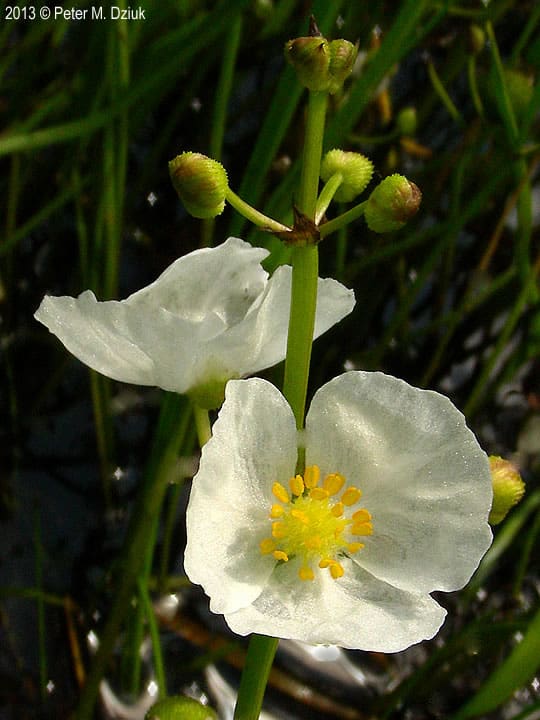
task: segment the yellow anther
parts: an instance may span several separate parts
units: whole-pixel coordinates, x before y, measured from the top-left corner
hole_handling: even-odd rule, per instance
[[[337,579],[343,576],[344,574],[344,570],[341,564],[337,562],[332,562],[329,567],[330,573],[333,579]]]
[[[274,551],[276,546],[274,540],[270,538],[265,538],[260,543],[260,550],[262,554],[268,554]]]
[[[350,531],[352,535],[368,536],[373,534],[373,528],[371,523],[354,523]]]
[[[298,574],[301,580],[307,581],[308,580],[313,580],[314,578],[314,574],[312,569],[308,566],[302,566],[299,570]]]
[[[318,466],[314,465],[306,468],[304,474],[304,480],[305,486],[309,489],[316,487],[318,485],[320,477],[320,470]]]
[[[290,515],[304,524],[307,525],[309,524],[309,518],[306,514],[306,513],[300,510],[296,509],[292,509],[290,512]]]
[[[323,484],[324,489],[331,495],[337,494],[342,488],[345,483],[345,478],[338,473],[328,474],[324,479]]]
[[[305,490],[304,482],[301,475],[297,475],[291,478],[289,482],[291,491],[293,495],[297,496],[301,496]]]
[[[360,523],[367,522],[371,522],[372,518],[371,514],[365,509],[363,508],[353,513],[352,518],[355,523],[362,522]]]
[[[355,504],[360,498],[362,494],[358,488],[354,487],[350,487],[346,489],[341,497],[341,500],[345,506],[351,506]]]
[[[316,500],[324,500],[328,498],[329,494],[327,490],[323,488],[319,487],[315,487],[310,490],[309,495],[312,498]]]
[[[274,561],[280,563],[289,562],[291,558],[299,557],[298,577],[305,581],[316,579],[313,567],[327,568],[332,578],[336,580],[344,576],[346,567],[338,561],[341,557],[351,555],[362,549],[364,545],[356,536],[367,536],[373,533],[372,517],[367,510],[356,505],[362,494],[360,490],[353,486],[347,488],[345,479],[340,473],[330,473],[321,478],[319,466],[307,466],[303,476],[299,474],[290,477],[286,486],[279,482],[273,482],[272,493],[276,499],[270,507],[271,536],[259,542],[261,555],[271,555]]]
[[[290,500],[289,494],[284,486],[278,482],[275,482],[272,487],[272,492],[277,499],[284,503],[288,503]]]

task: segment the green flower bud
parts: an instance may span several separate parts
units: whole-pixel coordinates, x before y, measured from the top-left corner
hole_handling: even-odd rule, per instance
[[[533,77],[517,70],[504,68],[504,76],[507,90],[511,104],[518,118],[522,116],[531,101],[534,90]]]
[[[403,176],[398,174],[394,174],[384,179],[373,191],[366,204],[365,217],[368,227],[378,233],[384,233],[396,230],[404,226],[408,220],[414,216],[418,210],[422,195],[418,187]]]
[[[396,124],[400,134],[410,136],[415,134],[417,126],[417,115],[415,107],[406,107],[399,112],[396,119]]]
[[[203,705],[191,698],[179,696],[171,696],[156,703],[149,709],[145,716],[145,720],[217,720],[217,714],[213,709]]]
[[[330,52],[329,75],[329,81],[328,92],[333,95],[342,88],[344,82],[351,73],[358,53],[358,46],[342,39],[331,41],[329,45]]]
[[[189,213],[198,218],[212,218],[222,213],[225,206],[225,198],[228,185],[227,173],[224,168],[219,162],[199,153],[189,152],[184,152],[169,162],[169,172],[175,190]]]
[[[334,94],[342,87],[343,83],[352,71],[357,52],[357,47],[346,40],[335,40],[330,42],[322,36],[296,38],[286,43],[285,50],[285,57],[295,69],[299,80],[305,87],[312,91],[323,91]]]
[[[312,91],[324,91],[328,89],[330,56],[329,43],[324,37],[301,37],[287,42],[285,48],[285,56],[289,63],[293,66],[302,85]]]
[[[478,55],[483,49],[485,45],[485,32],[482,27],[475,24],[469,25],[469,44],[470,50],[473,55]]]
[[[366,188],[371,179],[373,171],[373,163],[366,157],[359,153],[345,151],[338,149],[333,149],[326,153],[321,164],[321,177],[324,182],[328,181],[335,173],[341,173],[343,177],[342,183],[336,192],[334,197],[337,201],[344,202],[350,202]]]
[[[525,485],[516,467],[510,462],[498,456],[490,456],[489,460],[492,478],[493,490],[493,502],[489,517],[489,523],[495,525],[501,522],[513,506],[517,504],[523,497],[525,490]]]

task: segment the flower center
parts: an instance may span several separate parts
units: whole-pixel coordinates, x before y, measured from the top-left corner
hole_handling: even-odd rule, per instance
[[[269,516],[272,522],[272,536],[261,541],[260,550],[263,555],[272,555],[275,560],[284,563],[297,556],[301,561],[299,576],[302,580],[314,580],[313,564],[317,562],[319,568],[328,568],[332,578],[337,579],[345,573],[338,559],[356,553],[365,546],[357,537],[372,535],[373,531],[370,512],[363,508],[353,510],[361,496],[361,490],[352,486],[346,487],[345,477],[337,473],[327,475],[320,484],[320,468],[314,465],[306,468],[303,476],[297,475],[289,480],[290,492],[279,482],[273,483],[272,492],[278,502],[272,505]]]

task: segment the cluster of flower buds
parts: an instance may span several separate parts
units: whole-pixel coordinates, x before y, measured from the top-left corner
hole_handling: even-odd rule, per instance
[[[358,51],[358,47],[343,39],[329,41],[320,35],[302,37],[291,40],[285,45],[285,56],[294,68],[301,83],[311,91],[334,94],[341,89],[346,78],[351,74]]]

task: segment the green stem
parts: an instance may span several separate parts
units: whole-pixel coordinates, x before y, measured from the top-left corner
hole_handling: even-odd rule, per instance
[[[315,222],[318,226],[333,198],[343,181],[343,177],[342,173],[338,172],[331,176],[324,186],[318,198],[316,206]]]
[[[139,596],[148,625],[153,651],[154,666],[156,675],[156,680],[159,690],[158,698],[161,699],[167,697],[167,692],[166,679],[160,642],[159,631],[153,607],[148,593],[148,589],[143,579],[139,578],[137,583]]]
[[[303,162],[298,200],[299,209],[309,218],[314,219],[318,192],[319,178],[327,103],[327,93],[321,92],[309,92],[308,111],[306,126],[306,136],[303,157]]]
[[[259,635],[251,635],[248,651],[239,689],[238,700],[234,715],[234,720],[256,720],[259,716],[268,676],[270,672],[278,643],[278,639]]]
[[[321,239],[334,232],[341,229],[363,215],[366,209],[367,201],[364,201],[342,214],[328,222],[320,226],[319,230]]]
[[[318,248],[315,244],[302,247],[295,247],[292,254],[292,279],[291,302],[283,393],[292,408],[298,429],[303,427],[316,308],[318,275]],[[234,720],[258,720],[265,690],[278,642],[276,638],[253,634],[251,638],[240,685]],[[300,211],[311,219],[315,219],[327,99],[326,93],[311,92],[309,98],[302,173],[298,201]]]
[[[208,410],[202,408],[194,404],[193,407],[193,412],[197,433],[197,437],[199,442],[199,446],[202,448],[211,437],[211,429]]]
[[[317,245],[294,248],[292,256],[292,280],[291,303],[283,392],[293,411],[298,429],[303,428],[305,406],[316,308],[318,273],[318,250]]]
[[[428,74],[434,89],[451,116],[457,123],[462,124],[463,120],[461,114],[451,99],[443,85],[432,61],[428,61],[427,66]]]
[[[227,188],[226,195],[226,200],[243,216],[257,226],[270,231],[285,232],[290,231],[291,228],[267,216],[250,205],[241,198],[229,188]]]

